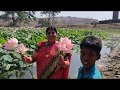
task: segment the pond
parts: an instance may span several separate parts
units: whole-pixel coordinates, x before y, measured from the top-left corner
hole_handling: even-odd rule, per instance
[[[80,61],[80,56],[79,52],[76,54],[73,53],[72,56],[71,63],[69,71],[69,78],[72,79],[76,79],[78,74],[78,70],[81,65],[82,65]],[[101,51],[101,57],[105,55],[106,52],[107,54],[110,52],[110,48],[107,48],[107,46],[105,46],[105,42],[103,41],[102,40],[103,46],[101,47],[103,47]],[[32,72],[35,78],[36,76],[36,67],[35,62],[32,67],[30,69]],[[26,79],[30,79],[31,77],[30,72],[28,71],[26,71],[26,74],[24,78]],[[101,60],[99,60],[95,63],[97,64],[101,63]]]

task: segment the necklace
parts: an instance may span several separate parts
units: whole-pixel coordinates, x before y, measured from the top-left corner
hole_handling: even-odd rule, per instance
[[[51,43],[47,41],[46,44],[48,46],[56,44],[54,43],[56,42]]]

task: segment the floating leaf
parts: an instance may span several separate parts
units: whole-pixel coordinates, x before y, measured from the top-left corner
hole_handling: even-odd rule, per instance
[[[0,42],[1,44],[5,44],[6,42],[7,41],[3,38],[0,38]]]
[[[20,59],[21,59],[21,55],[20,54],[15,52],[11,52],[10,54],[13,58]]]
[[[11,62],[12,62],[13,58],[9,55],[3,55],[0,59],[1,60],[5,60]]]

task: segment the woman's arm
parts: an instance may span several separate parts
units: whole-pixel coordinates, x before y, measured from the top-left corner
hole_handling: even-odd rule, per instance
[[[36,57],[38,50],[39,52],[40,47],[44,46],[45,42],[39,42],[36,48],[31,57],[26,56],[24,55],[22,56],[22,60],[28,63],[32,63],[36,61]]]
[[[36,61],[36,57],[37,53],[38,52],[34,51],[31,57],[29,57],[25,55],[22,56],[22,60],[25,61],[25,62],[30,64],[31,63],[35,62]]]

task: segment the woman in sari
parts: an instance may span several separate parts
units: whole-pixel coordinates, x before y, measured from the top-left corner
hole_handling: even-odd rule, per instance
[[[50,26],[50,28],[49,26],[46,30],[47,41],[43,42],[39,42],[38,45],[38,46],[34,52],[33,53],[31,57],[25,56],[25,55],[21,58],[27,63],[31,63],[36,62],[37,72],[37,79],[68,79],[68,75],[70,64],[71,59],[71,55],[70,53],[66,54],[66,56],[65,57],[61,56],[52,55],[50,54],[50,50],[56,45],[57,41],[57,31],[55,27]],[[51,63],[54,59],[54,57],[57,61],[58,59],[58,62],[56,66],[54,66],[56,65]],[[57,67],[62,67],[58,69],[57,68]],[[67,59],[64,58],[68,57],[67,58]],[[55,67],[54,69],[52,68]]]

